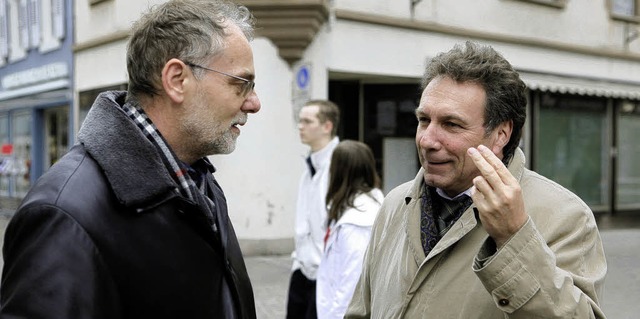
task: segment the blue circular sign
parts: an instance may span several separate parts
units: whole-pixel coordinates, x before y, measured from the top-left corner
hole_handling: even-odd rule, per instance
[[[297,84],[300,89],[305,89],[309,83],[309,71],[307,67],[306,66],[302,66],[298,71],[296,76],[296,80]]]

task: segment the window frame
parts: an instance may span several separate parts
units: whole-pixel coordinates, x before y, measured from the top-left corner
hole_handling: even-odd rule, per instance
[[[608,8],[611,19],[619,21],[628,22],[636,24],[640,24],[640,0],[633,0],[631,1],[635,1],[635,15],[631,16],[615,13],[613,10],[614,1],[610,0],[609,2],[608,0],[609,5]]]

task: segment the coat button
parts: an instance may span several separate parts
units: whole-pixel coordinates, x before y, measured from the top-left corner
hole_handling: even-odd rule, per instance
[[[507,299],[500,299],[498,302],[500,306],[508,306],[509,304],[509,300]]]

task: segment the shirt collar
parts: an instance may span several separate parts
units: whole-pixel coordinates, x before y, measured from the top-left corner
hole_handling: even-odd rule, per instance
[[[436,192],[443,198],[447,199],[448,200],[454,200],[464,195],[471,197],[471,190],[473,186],[472,186],[463,192],[453,197],[449,197],[442,189],[438,188],[436,188]]]
[[[338,145],[339,141],[338,137],[336,136],[326,145],[321,149],[315,152],[309,154],[312,163],[316,170],[319,170],[327,162],[329,162],[333,149]]]

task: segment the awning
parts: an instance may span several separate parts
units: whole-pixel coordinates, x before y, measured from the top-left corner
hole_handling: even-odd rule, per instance
[[[607,81],[585,78],[568,77],[555,75],[525,72],[519,71],[520,76],[530,90],[535,90],[571,94],[602,97],[621,98],[640,100],[640,83],[622,82]]]

